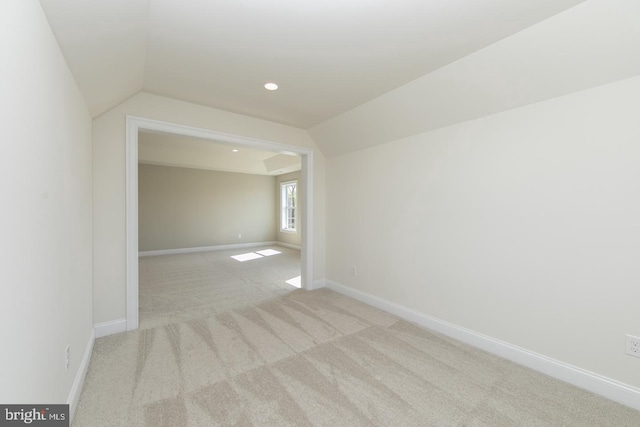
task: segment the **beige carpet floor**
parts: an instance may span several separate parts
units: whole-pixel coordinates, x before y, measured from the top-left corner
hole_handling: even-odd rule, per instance
[[[247,249],[213,251],[171,255],[144,257],[139,258],[139,328],[144,329],[202,317],[257,303],[263,300],[286,294],[295,289],[285,281],[300,275],[300,251],[277,246],[267,246]],[[250,253],[263,252],[270,249],[281,253],[241,262],[230,257]]]
[[[181,319],[177,314],[160,317],[174,322],[98,339],[74,422],[74,426],[373,426],[640,426],[639,412],[440,335],[431,332],[329,290],[305,291],[283,286],[273,286],[274,293],[266,299],[267,290],[251,290],[245,304],[228,304],[232,290],[222,292],[224,302],[209,313],[202,309],[198,318]],[[178,276],[190,277],[190,268],[204,268],[198,255],[171,260],[176,268],[171,284],[176,285]],[[168,274],[158,257],[140,271],[162,279]],[[248,280],[238,287],[238,300],[248,293],[246,287],[259,287],[260,281]],[[208,305],[216,299],[203,296]],[[166,273],[153,273],[156,267]]]

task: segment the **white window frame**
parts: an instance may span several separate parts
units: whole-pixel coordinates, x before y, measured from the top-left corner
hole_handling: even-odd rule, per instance
[[[299,201],[298,200],[298,180],[290,180],[292,181],[281,182],[280,187],[280,231],[287,233],[297,233],[299,217],[298,212]],[[295,206],[291,207],[288,204],[287,190],[291,185],[295,185]],[[288,214],[291,209],[293,210],[293,214],[294,224],[293,228],[289,227],[289,223],[290,223]]]

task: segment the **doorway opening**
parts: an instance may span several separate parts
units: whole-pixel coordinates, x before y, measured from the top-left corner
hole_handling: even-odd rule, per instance
[[[132,116],[127,116],[126,128],[127,132],[126,137],[126,286],[127,330],[137,329],[139,325],[139,287],[138,196],[138,137],[140,131],[156,132],[193,137],[216,143],[220,143],[283,154],[294,154],[300,157],[301,165],[301,177],[300,181],[301,195],[299,202],[302,208],[299,220],[302,226],[300,232],[300,287],[308,290],[313,289],[313,267],[312,263],[313,229],[313,150],[309,148],[225,133],[199,128]]]

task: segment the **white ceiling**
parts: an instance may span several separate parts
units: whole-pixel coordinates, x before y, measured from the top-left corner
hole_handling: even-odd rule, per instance
[[[326,157],[332,157],[489,115],[640,75],[640,0],[589,0],[417,79],[311,128],[306,130]]]
[[[290,155],[245,148],[193,137],[149,131],[140,131],[138,141],[138,151],[139,163],[148,164],[242,173],[275,176],[301,170],[300,156]]]
[[[139,91],[144,91],[304,128],[314,126],[447,64],[582,2],[576,0],[270,0],[40,0],[55,35],[94,116],[101,114]],[[268,93],[262,86],[267,81],[277,81],[281,90]]]

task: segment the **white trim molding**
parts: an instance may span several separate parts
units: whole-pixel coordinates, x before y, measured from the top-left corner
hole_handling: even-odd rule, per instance
[[[119,319],[100,323],[94,325],[95,338],[99,338],[127,331],[127,319]]]
[[[635,409],[640,410],[640,389],[583,369],[473,331],[376,296],[332,281],[328,280],[324,282],[327,288],[345,295],[395,315],[403,319],[471,345],[537,371],[597,394]]]
[[[265,242],[257,242],[236,244],[212,246],[203,247],[185,248],[171,249],[161,250],[145,251],[139,252],[139,257],[155,256],[160,255],[166,255],[188,253],[201,252],[225,250],[239,249],[266,246],[279,246],[278,242],[274,241],[269,241]]]
[[[301,278],[303,290],[313,288],[313,261],[314,163],[314,152],[312,148],[287,144],[244,136],[224,133],[211,130],[145,118],[126,115],[126,170],[126,248],[125,252],[126,266],[126,330],[134,330],[138,328],[139,317],[138,308],[138,261],[139,257],[138,238],[138,134],[140,130],[146,130],[195,137],[211,141],[277,153],[296,154],[301,157],[301,184],[303,188],[301,200],[302,212],[301,223]]]
[[[85,381],[89,366],[95,340],[95,333],[92,328],[85,350],[83,357],[81,361],[68,396],[67,403],[69,406],[70,425],[73,420]]]

